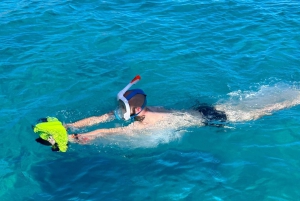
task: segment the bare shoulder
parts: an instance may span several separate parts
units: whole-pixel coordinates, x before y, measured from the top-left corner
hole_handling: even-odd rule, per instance
[[[151,107],[146,107],[150,110],[148,111],[155,112],[170,113],[173,111],[168,110],[161,106],[149,106]]]

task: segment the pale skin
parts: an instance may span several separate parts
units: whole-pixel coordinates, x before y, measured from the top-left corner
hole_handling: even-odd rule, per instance
[[[133,129],[133,126],[135,130],[140,130],[148,128],[153,126],[158,122],[163,120],[170,111],[166,110],[162,108],[154,107],[147,107],[143,110],[141,112],[141,107],[137,107],[136,109],[135,107],[135,113],[139,113],[138,116],[145,116],[145,118],[142,122],[138,121],[133,122],[129,125],[125,127],[120,127],[104,129],[98,129],[90,132],[79,134],[77,135],[78,141],[79,143],[83,143],[94,139],[103,136],[113,134],[125,133]],[[79,128],[89,126],[113,120],[114,118],[113,113],[108,113],[101,116],[95,116],[80,120],[76,122],[68,124],[64,124],[66,128]],[[74,141],[74,137],[73,135],[69,135],[69,139],[70,141]]]
[[[168,123],[163,125],[163,128],[170,126],[173,128],[179,127],[190,126],[199,126],[201,123],[201,121],[195,121],[187,116],[179,115],[175,115],[170,118],[170,114],[175,114],[174,111],[167,110],[160,107],[147,107],[141,111],[141,107],[135,108],[135,113],[139,113],[138,117],[139,116],[143,116],[145,117],[143,121],[135,121],[125,127],[120,127],[104,129],[99,129],[89,132],[76,135],[78,136],[76,140],[73,135],[69,135],[69,140],[72,142],[85,143],[98,137],[113,134],[120,134],[124,133],[129,134],[134,130],[136,131],[146,129],[157,128],[156,126],[162,122],[166,122]],[[239,110],[234,110],[232,115],[232,111],[228,110],[221,105],[217,105],[216,109],[221,111],[224,110],[227,116],[227,121],[232,122],[255,120],[265,115],[271,114],[271,112],[276,111],[294,106],[300,104],[300,95],[292,101],[285,101],[278,103],[271,104],[263,108],[257,109],[250,111],[245,112],[250,115],[245,115],[241,118],[237,119],[236,116],[232,116]],[[91,117],[72,123],[64,125],[67,128],[80,128],[97,124],[110,121],[114,119],[113,113],[108,113],[101,116],[97,116]],[[181,113],[184,114],[195,113],[195,111],[189,111],[186,113]],[[200,113],[196,111],[196,113]]]

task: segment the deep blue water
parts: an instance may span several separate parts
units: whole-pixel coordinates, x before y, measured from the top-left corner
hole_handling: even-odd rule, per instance
[[[158,105],[180,110],[187,109],[200,102],[209,104],[226,103],[252,107],[270,102],[289,101],[293,94],[290,89],[298,90],[300,81],[300,2],[295,0],[264,1],[187,1],[183,0],[141,1],[133,0],[123,1],[77,0],[62,1],[54,0],[24,0],[20,1],[4,0],[0,2],[0,74],[0,200],[150,200],[274,200],[279,201],[300,200],[299,181],[300,105],[278,111],[254,121],[234,123],[225,128],[206,127],[188,128],[183,132],[177,133],[166,131],[131,138],[116,136],[100,139],[89,145],[72,144],[67,153],[56,153],[34,142],[35,136],[30,127],[39,117],[56,116],[64,122],[70,122],[93,115],[99,115],[113,109],[116,104],[116,95],[135,75],[140,74],[143,78],[137,85],[147,93],[149,105]],[[103,126],[119,126],[114,122]]]

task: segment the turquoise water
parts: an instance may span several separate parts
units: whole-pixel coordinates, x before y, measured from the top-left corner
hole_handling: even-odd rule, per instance
[[[189,128],[177,132],[163,131],[151,134],[129,137],[113,136],[100,139],[89,145],[72,144],[67,153],[55,153],[33,141],[36,137],[30,126],[40,117],[55,116],[67,123],[93,115],[99,115],[115,108],[115,95],[138,73],[143,77],[137,85],[147,93],[149,105],[160,105],[170,109],[187,110],[199,102],[209,104],[228,103],[255,107],[270,101],[288,101],[293,94],[290,89],[298,90],[300,81],[300,1],[295,1],[198,1],[172,0],[152,1],[121,1],[75,0],[63,1],[54,0],[14,1],[3,0],[0,4],[0,105],[0,190],[0,200],[203,200],[299,200],[300,163],[299,158],[300,139],[299,106],[278,111],[254,121],[233,123],[224,128],[206,127]],[[118,121],[98,127],[119,126]]]

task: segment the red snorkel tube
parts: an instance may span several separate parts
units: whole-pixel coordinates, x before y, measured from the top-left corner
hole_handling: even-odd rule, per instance
[[[124,95],[124,94],[131,86],[135,84],[141,79],[140,75],[138,75],[134,77],[128,85],[119,92],[117,98],[120,99],[122,99],[120,97]]]

